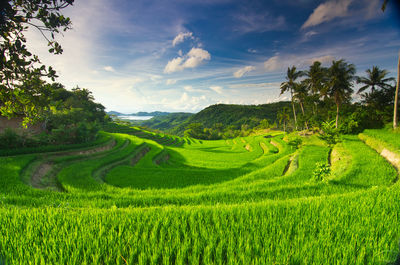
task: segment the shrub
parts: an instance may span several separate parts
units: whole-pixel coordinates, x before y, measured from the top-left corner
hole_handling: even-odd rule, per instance
[[[10,128],[6,128],[4,132],[0,135],[0,148],[17,148],[21,146],[22,146],[23,142],[22,137],[15,132],[15,131]]]
[[[289,135],[287,139],[288,141],[288,145],[292,146],[296,149],[297,149],[301,146],[302,142],[302,140],[300,136],[294,135]]]
[[[339,129],[335,127],[335,120],[334,120],[330,122],[327,122],[329,121],[323,123],[322,126],[322,133],[319,137],[323,140],[326,141],[329,146],[332,146],[339,142]]]
[[[331,170],[330,166],[328,163],[324,162],[317,162],[316,165],[316,167],[313,172],[313,180],[316,181],[325,181],[330,176]]]

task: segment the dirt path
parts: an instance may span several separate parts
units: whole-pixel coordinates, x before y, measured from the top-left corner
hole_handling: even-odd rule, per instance
[[[368,140],[369,136],[366,136],[366,139],[359,136],[358,135],[359,139],[382,156],[384,158],[396,169],[398,173],[396,179],[392,182],[395,183],[399,180],[400,168],[400,154],[395,152],[391,151],[384,147],[385,145],[384,143],[374,144],[373,144]]]
[[[54,163],[48,160],[49,159],[59,157],[79,155],[89,155],[99,153],[110,150],[116,145],[116,141],[112,140],[106,145],[90,149],[65,152],[53,154],[48,156],[48,158],[43,161],[37,166],[32,175],[30,179],[30,185],[35,188],[40,189],[49,189],[57,191],[63,191],[59,186],[56,178],[57,174],[56,170],[54,167]]]
[[[137,164],[140,160],[142,158],[149,152],[151,148],[148,146],[145,147],[136,154],[131,160],[130,165],[133,166]]]
[[[381,153],[382,156],[387,159],[390,163],[396,167],[399,172],[400,170],[400,155],[397,154],[388,150],[389,149],[384,148]]]
[[[45,163],[41,163],[34,172],[31,178],[31,186],[35,188],[40,189],[46,188],[46,186],[43,182],[43,178],[50,173],[53,167],[53,163],[49,162],[43,162]]]
[[[50,156],[55,157],[69,156],[78,155],[88,155],[97,153],[110,150],[116,145],[116,141],[115,140],[111,140],[107,145],[101,146],[94,148],[85,150],[81,150],[66,152],[58,153]]]

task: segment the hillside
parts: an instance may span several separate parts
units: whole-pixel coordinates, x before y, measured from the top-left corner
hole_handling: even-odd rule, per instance
[[[155,116],[151,119],[140,122],[138,122],[139,125],[148,127],[148,128],[161,130],[165,132],[171,132],[174,128],[179,126],[182,124],[186,124],[187,120],[194,114],[190,113],[178,112],[180,113],[171,113],[164,115],[159,116]]]
[[[236,138],[231,140],[203,141],[155,133],[132,127],[110,124],[108,130],[116,133],[101,132],[102,140],[93,146],[83,147],[64,146],[63,152],[49,152],[38,155],[29,153],[12,156],[0,156],[0,194],[0,264],[20,264],[22,259],[37,264],[338,264],[383,264],[396,260],[400,235],[398,171],[373,148],[385,148],[395,156],[399,156],[399,134],[384,130],[367,130],[361,135],[342,136],[342,142],[336,145],[330,154],[330,147],[316,136],[302,137],[303,144],[297,149],[289,145],[281,132],[265,135]],[[321,175],[320,164],[329,165],[331,173]]]
[[[275,103],[258,105],[246,105],[224,104],[220,104],[212,105],[206,108],[189,118],[180,125],[169,131],[178,135],[182,135],[187,125],[191,123],[202,123],[204,127],[211,128],[215,123],[220,123],[225,127],[230,126],[234,126],[238,128],[243,124],[249,125],[252,127],[258,125],[259,121],[263,119],[268,119],[272,123],[276,121],[277,113],[285,107],[290,107],[290,102],[279,102]]]

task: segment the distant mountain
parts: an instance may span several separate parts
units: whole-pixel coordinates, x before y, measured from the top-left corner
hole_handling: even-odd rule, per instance
[[[178,113],[172,113],[156,111],[154,112],[141,112],[130,114],[124,114],[113,111],[108,112],[108,114],[114,114],[118,116],[133,115],[131,116],[154,116],[151,119],[143,121],[135,121],[136,125],[145,126],[152,129],[157,129],[169,133],[179,135],[183,135],[186,128],[190,123],[201,123],[206,128],[212,128],[216,123],[220,123],[223,127],[232,126],[239,130],[243,124],[245,124],[252,128],[258,125],[261,120],[268,119],[270,123],[276,122],[278,112],[282,110],[285,107],[291,107],[290,102],[278,102],[274,103],[257,105],[248,105],[220,104],[212,105],[195,114],[182,112]]]
[[[162,116],[167,115],[170,113],[168,112],[155,111],[153,112],[140,112],[128,114],[121,113],[116,111],[111,111],[107,112],[108,115],[125,116]]]
[[[172,134],[182,135],[187,125],[191,123],[201,123],[204,127],[209,128],[213,127],[217,123],[221,123],[224,127],[229,126],[233,126],[238,129],[240,129],[241,125],[246,124],[252,127],[257,125],[263,119],[268,119],[272,123],[276,121],[278,112],[282,110],[285,107],[291,107],[290,102],[278,102],[274,103],[257,105],[245,105],[223,104],[212,105],[204,109],[196,114],[191,116],[179,125],[168,131]]]
[[[121,116],[126,115],[119,112],[114,111],[110,111],[106,113],[111,116],[112,115]]]
[[[193,113],[188,113],[180,112],[178,113],[170,113],[166,115],[162,115],[156,116],[150,119],[145,121],[141,121],[139,124],[142,126],[145,126],[150,128],[155,129],[161,130],[167,132],[171,132],[172,129],[180,125],[185,123],[190,117],[194,115]]]

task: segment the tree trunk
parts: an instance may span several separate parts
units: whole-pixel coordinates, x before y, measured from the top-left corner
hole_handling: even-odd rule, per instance
[[[300,104],[302,112],[303,118],[305,115],[305,113],[302,101],[300,101]],[[307,121],[305,121],[305,125],[307,130],[308,130],[308,126]]]
[[[338,102],[336,103],[337,107],[336,122],[336,128],[338,128],[338,124],[339,114],[339,103]]]
[[[400,71],[400,53],[399,51],[398,67],[397,72],[398,70],[397,77],[397,81],[395,94],[394,107],[393,123],[393,127],[395,130],[398,126],[397,120],[398,106],[398,99],[399,89]]]
[[[297,130],[297,121],[295,109],[293,98],[293,92],[291,88],[291,101],[293,110],[295,125],[295,130]]]

